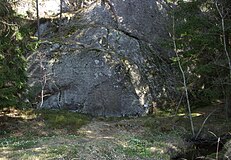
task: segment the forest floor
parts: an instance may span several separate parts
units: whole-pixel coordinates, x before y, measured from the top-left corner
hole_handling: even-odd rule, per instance
[[[191,146],[191,142],[189,140],[191,136],[189,119],[183,114],[174,115],[170,113],[160,112],[156,115],[143,117],[125,118],[95,118],[80,114],[66,111],[36,110],[19,110],[12,108],[10,109],[1,110],[0,115],[0,160],[15,159],[73,159],[89,160],[93,159],[106,160],[114,159],[123,160],[147,160],[151,159],[160,160],[170,159],[182,153],[186,153]],[[208,115],[213,112],[204,125],[198,139],[205,139],[219,137],[225,134],[230,134],[231,130],[231,123],[226,121],[222,107],[210,107],[195,109],[193,117],[196,133],[200,130],[201,126]],[[219,156],[223,156],[222,150]]]

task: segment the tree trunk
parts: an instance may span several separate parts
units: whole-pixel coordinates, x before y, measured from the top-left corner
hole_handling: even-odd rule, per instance
[[[59,24],[59,34],[61,37],[61,33],[62,19],[62,12],[63,14],[62,6],[63,0],[60,0],[60,11]]]
[[[38,42],[40,39],[40,29],[39,26],[40,28],[40,23],[39,10],[39,4],[38,0],[36,0],[36,6],[37,20],[37,28]]]
[[[231,116],[231,94],[229,90],[227,88],[226,92],[225,97],[225,107],[226,119],[229,120],[230,120]],[[226,87],[228,88],[230,87]]]

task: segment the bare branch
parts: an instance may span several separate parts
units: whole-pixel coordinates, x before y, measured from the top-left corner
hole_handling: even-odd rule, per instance
[[[217,10],[219,14],[221,19],[222,33],[223,47],[224,47],[225,55],[226,55],[229,67],[229,77],[231,80],[231,64],[230,57],[228,52],[226,39],[225,28],[225,15],[223,13],[223,8],[224,8],[221,3],[221,10],[219,7],[218,0],[215,0],[215,5]]]
[[[216,109],[210,113],[205,119],[202,124],[195,138],[195,141],[197,139],[201,132],[204,127],[205,124],[208,119],[217,109]]]
[[[38,38],[38,42],[40,39],[40,30],[39,26],[40,28],[40,23],[39,10],[39,0],[36,0],[36,5],[37,19],[37,30]]]
[[[190,122],[192,133],[194,137],[195,133],[192,117],[191,110],[190,101],[189,103],[188,89],[187,87],[185,74],[182,67],[180,60],[180,58],[178,52],[176,43],[175,30],[175,18],[173,15],[173,32],[172,36],[174,48],[174,51],[176,55],[179,68],[181,72],[183,80],[184,87],[185,93],[187,104],[188,111]]]
[[[19,26],[16,24],[8,23],[4,21],[0,20],[0,23],[10,26]]]

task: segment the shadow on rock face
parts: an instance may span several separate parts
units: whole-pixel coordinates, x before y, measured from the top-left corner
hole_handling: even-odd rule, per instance
[[[94,115],[107,116],[114,116],[118,117],[123,116],[130,116],[141,115],[144,111],[141,107],[139,100],[137,96],[135,96],[135,92],[129,91],[128,88],[123,87],[123,85],[119,84],[113,84],[113,81],[108,81],[102,84],[101,84],[95,88],[93,90],[88,96],[83,109],[83,112],[88,113],[94,113]]]

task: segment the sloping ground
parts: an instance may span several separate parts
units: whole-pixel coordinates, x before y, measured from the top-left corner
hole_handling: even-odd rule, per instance
[[[202,154],[201,150],[191,151],[190,143],[185,140],[190,138],[190,128],[188,118],[184,115],[174,115],[163,112],[156,116],[129,118],[93,118],[81,114],[64,111],[58,111],[44,110],[40,111],[26,110],[22,111],[13,109],[9,109],[4,111],[0,111],[0,160],[15,159],[15,160],[22,159],[74,159],[91,160],[95,159],[104,160],[116,159],[121,160],[147,160],[156,159],[165,160],[177,157],[184,157],[188,154],[193,154],[186,157],[204,157],[204,159],[209,157],[213,159],[218,155],[222,159],[226,157],[226,159],[230,158],[230,142],[225,144],[222,151],[219,147],[219,152],[209,150]],[[207,116],[213,112],[204,124],[198,139],[207,141],[214,140],[214,135],[216,135],[215,140],[221,136],[220,147],[223,146],[222,137],[226,134],[230,134],[230,122],[225,120],[223,108],[217,106],[211,107],[211,106],[194,110],[193,117],[196,132],[197,134]]]
[[[85,134],[84,135],[92,140],[90,143],[93,147],[96,152],[99,148],[100,151],[107,151],[103,155],[107,159],[154,159],[170,159],[170,156],[182,150],[181,150],[185,142],[176,134],[171,133],[167,134],[163,134],[159,133],[159,135],[151,134],[149,130],[143,126],[143,120],[136,120],[132,119],[130,120],[123,120],[115,122],[95,121],[84,127],[80,129],[80,132]]]
[[[8,117],[7,122],[2,115],[0,125],[1,129],[0,148],[0,160],[13,159],[81,159],[85,160],[98,159],[102,160],[115,159],[123,160],[162,159],[160,160],[168,159],[178,153],[183,151],[186,145],[182,138],[180,136],[179,132],[173,131],[162,133],[151,133],[148,128],[144,126],[147,118],[106,120],[94,119],[89,123],[79,128],[74,125],[69,126],[55,125],[50,119],[46,119],[46,116],[41,115],[36,118],[27,120],[25,119],[12,119],[13,117]],[[61,123],[60,116],[55,116],[56,124]],[[53,116],[51,114],[42,112],[42,114],[49,114],[49,118]],[[49,125],[49,123],[56,126],[55,128]],[[76,113],[71,113],[78,117]]]

